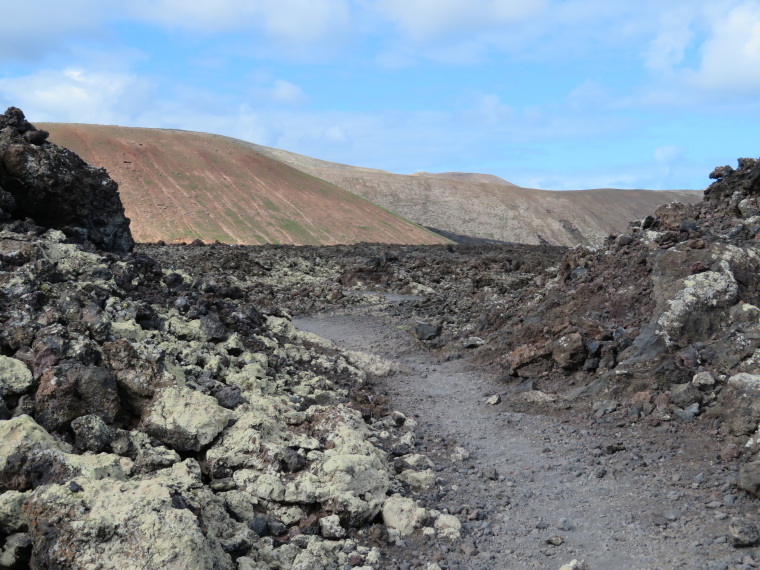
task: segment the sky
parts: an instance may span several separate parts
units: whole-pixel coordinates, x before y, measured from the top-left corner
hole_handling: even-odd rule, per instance
[[[556,190],[602,187],[668,189],[705,188],[711,168],[760,154],[760,0],[312,0],[37,0],[5,5],[0,23],[0,107],[19,106],[31,121],[76,122],[193,130],[225,135],[326,160],[402,173],[459,171],[495,174],[521,186]]]

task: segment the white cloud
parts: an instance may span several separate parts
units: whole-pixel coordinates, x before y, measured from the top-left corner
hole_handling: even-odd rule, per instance
[[[691,28],[693,13],[686,9],[670,10],[660,16],[660,28],[658,33],[649,44],[645,54],[645,65],[652,70],[660,72],[669,72],[673,67],[682,63],[687,47],[694,37],[694,33]]]
[[[477,100],[473,109],[464,112],[465,117],[479,123],[484,123],[494,125],[510,119],[514,116],[515,110],[510,106],[502,102],[498,95],[494,94],[488,94],[482,96]]]
[[[665,146],[661,146],[655,149],[653,156],[654,160],[659,163],[666,164],[671,163],[679,158],[682,152],[680,148],[674,145],[667,145]]]
[[[52,0],[36,0],[7,3],[3,8],[3,16],[0,20],[0,62],[11,60],[32,60],[47,53],[58,51],[62,45],[72,38],[105,37],[102,25],[111,9],[118,8],[117,3],[112,0],[68,0],[64,2]]]
[[[274,81],[271,87],[256,87],[251,90],[251,94],[255,100],[276,104],[295,105],[299,105],[307,102],[308,98],[300,86],[284,80],[279,79]]]
[[[145,80],[130,74],[114,73],[94,73],[72,68],[63,70],[42,70],[28,76],[13,78],[0,78],[0,99],[4,104],[20,107],[32,121],[54,121],[111,124],[117,123],[128,124],[148,106],[153,96],[153,85]]]
[[[545,0],[377,0],[372,3],[372,8],[390,19],[407,35],[414,41],[426,41],[454,32],[458,33],[490,29],[540,14],[545,8]]]
[[[695,86],[710,90],[741,92],[760,90],[760,2],[752,0],[735,7],[714,22],[711,37],[702,45],[700,66],[690,78]]]
[[[93,39],[103,42],[112,42],[114,38],[109,26],[114,23],[136,23],[156,25],[169,30],[179,30],[210,35],[235,33],[248,37],[249,44],[267,48],[271,55],[277,53],[283,56],[317,53],[341,44],[352,34],[353,17],[350,0],[193,0],[135,0],[125,3],[114,0],[35,0],[26,2],[17,2],[5,7],[0,23],[0,61],[27,61],[49,56],[59,56],[74,46]]]
[[[347,0],[195,0],[191,2],[184,0],[139,0],[128,5],[128,14],[140,21],[154,23],[172,29],[179,29],[211,34],[229,32],[250,33],[252,41],[262,34],[270,39],[295,48],[307,46],[317,43],[333,41],[336,36],[343,36],[349,31],[351,20],[351,10]]]
[[[336,126],[332,126],[324,131],[324,138],[329,141],[336,144],[342,144],[348,142],[348,138],[342,129]]]

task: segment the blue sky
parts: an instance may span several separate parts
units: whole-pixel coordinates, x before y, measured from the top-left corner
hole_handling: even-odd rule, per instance
[[[344,0],[133,0],[127,3],[104,0],[30,0],[6,6],[0,26],[0,106],[18,105],[34,121],[76,122],[187,129],[227,135],[332,161],[404,173],[454,171],[492,173],[523,186],[549,189],[618,188],[704,188],[709,171],[717,164],[734,164],[737,156],[760,156],[760,0]]]

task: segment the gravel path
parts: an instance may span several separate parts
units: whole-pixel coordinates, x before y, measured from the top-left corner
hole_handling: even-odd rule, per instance
[[[557,568],[574,559],[586,561],[592,570],[693,568],[698,569],[755,568],[755,550],[734,548],[726,538],[729,518],[757,513],[757,503],[735,490],[736,466],[716,460],[722,440],[708,419],[686,424],[644,425],[628,421],[623,410],[596,418],[586,405],[541,415],[516,412],[506,387],[463,360],[441,363],[383,316],[382,305],[294,320],[297,327],[333,340],[343,348],[371,352],[406,365],[408,372],[380,380],[378,389],[389,397],[392,407],[419,421],[416,452],[428,455],[435,462],[440,484],[434,492],[419,496],[422,506],[453,512],[464,522],[462,539],[452,544],[420,536],[407,540],[405,546],[388,548],[389,568],[425,568],[434,561],[443,569],[478,569]],[[487,397],[502,394],[503,403],[488,406]],[[456,459],[456,447],[469,451],[469,459]]]

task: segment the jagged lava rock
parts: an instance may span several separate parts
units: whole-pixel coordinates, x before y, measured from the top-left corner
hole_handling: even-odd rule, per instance
[[[11,106],[0,119],[0,216],[21,219],[30,218],[41,226],[63,230],[69,236],[82,241],[87,240],[102,250],[119,253],[130,252],[134,245],[116,182],[111,179],[103,168],[96,168],[86,163],[75,153],[47,142],[47,132],[38,130],[26,120],[22,111]]]

